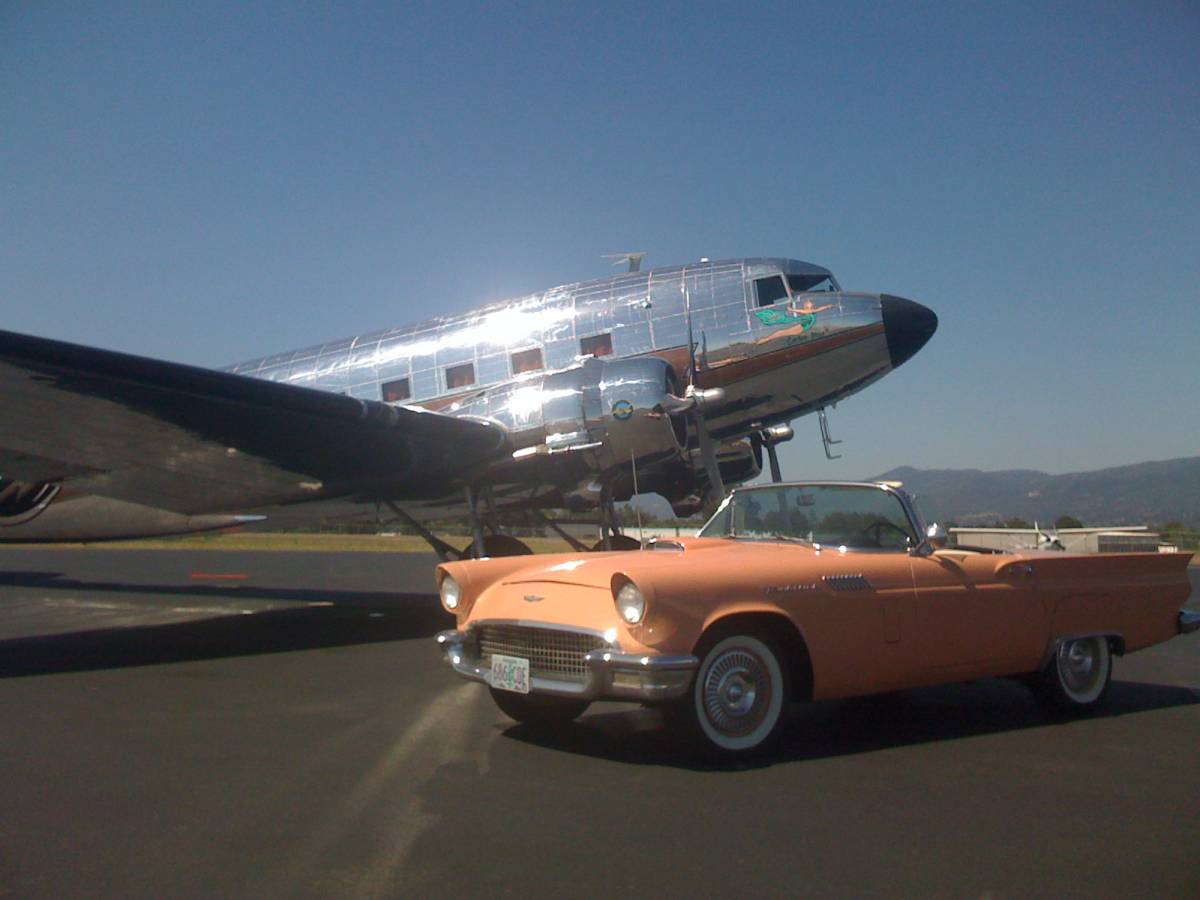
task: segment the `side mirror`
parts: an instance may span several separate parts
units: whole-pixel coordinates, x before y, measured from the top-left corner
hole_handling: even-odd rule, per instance
[[[938,550],[942,549],[948,544],[948,534],[945,528],[939,524],[935,523],[927,527],[924,540],[915,548],[915,554],[921,556],[927,556]]]

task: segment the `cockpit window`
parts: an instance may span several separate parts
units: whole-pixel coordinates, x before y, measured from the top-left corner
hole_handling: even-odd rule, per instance
[[[788,300],[788,294],[782,276],[777,275],[754,280],[757,303],[759,307],[772,305],[782,300]]]
[[[793,293],[818,292],[833,292],[838,290],[830,275],[819,274],[788,274],[787,279],[788,285]]]

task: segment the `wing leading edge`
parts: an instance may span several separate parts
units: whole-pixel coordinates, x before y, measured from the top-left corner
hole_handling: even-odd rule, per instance
[[[505,451],[507,434],[496,425],[111,351],[0,331],[0,483],[61,482],[60,501],[71,496],[102,497],[189,516],[360,493],[396,498],[420,496],[463,477]]]

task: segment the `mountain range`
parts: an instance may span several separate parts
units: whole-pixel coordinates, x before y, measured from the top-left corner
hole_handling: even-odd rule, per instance
[[[1200,528],[1200,456],[1142,463],[1092,471],[1057,475],[1031,470],[984,471],[973,469],[920,469],[902,466],[869,479],[902,482],[907,490],[915,494],[927,519],[966,525],[986,525],[1013,518],[1050,525],[1060,516],[1069,515],[1088,525],[1162,524],[1173,521]]]

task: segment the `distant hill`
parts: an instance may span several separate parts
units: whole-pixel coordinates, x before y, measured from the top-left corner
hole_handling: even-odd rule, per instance
[[[975,470],[923,470],[904,466],[879,475],[872,480],[902,481],[907,489],[916,494],[927,518],[966,524],[987,524],[1014,517],[1050,525],[1058,516],[1071,515],[1088,525],[1160,524],[1174,520],[1200,528],[1200,456],[1163,461],[1150,462],[1086,472],[1056,475],[1030,470],[987,471]]]

